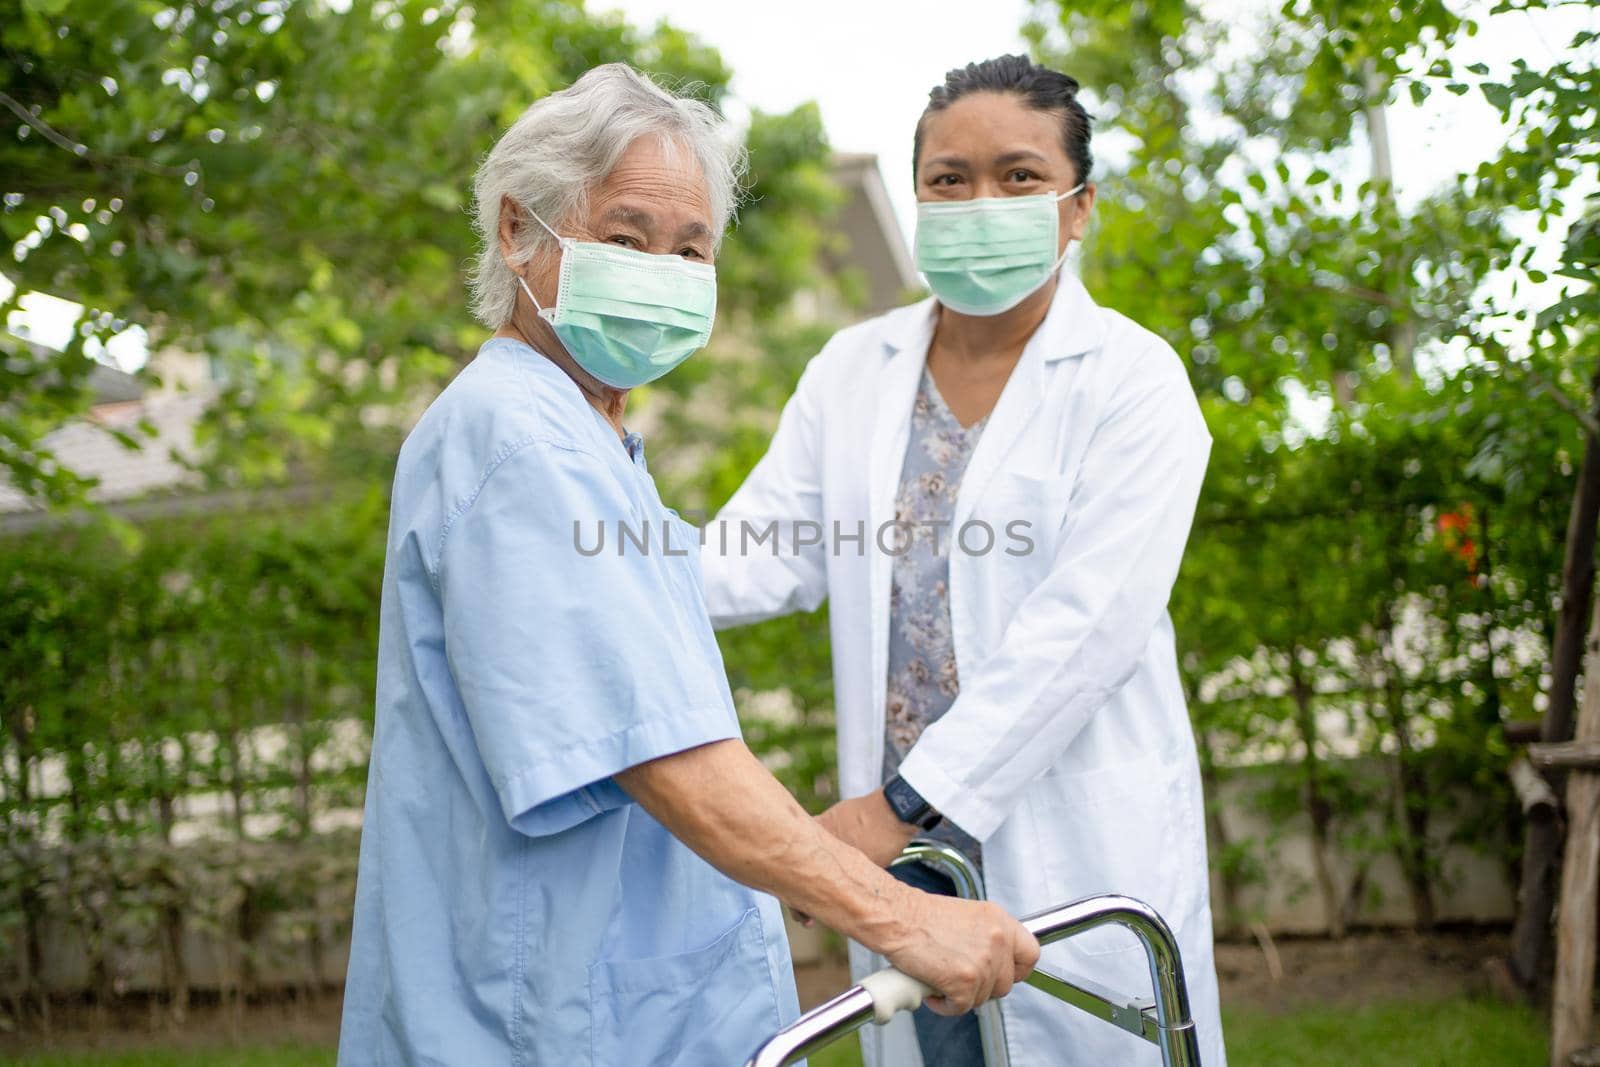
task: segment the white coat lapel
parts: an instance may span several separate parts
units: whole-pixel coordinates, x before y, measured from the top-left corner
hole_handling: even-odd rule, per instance
[[[933,301],[929,299],[895,313],[896,320],[888,325],[883,338],[885,363],[879,375],[874,403],[874,419],[868,457],[868,526],[866,531],[871,613],[873,708],[883,708],[886,692],[889,599],[893,559],[878,548],[879,530],[884,530],[885,543],[893,547],[893,532],[884,529],[894,518],[894,504],[908,440],[911,412],[933,330]],[[872,766],[881,764],[880,752]],[[881,743],[881,729],[875,739]]]
[[[916,393],[926,361],[926,353],[932,330],[931,312],[907,324],[907,328],[885,338],[887,361],[879,377],[869,458],[869,519],[873,537],[878,526],[894,519],[893,507],[909,435],[910,417]]]
[[[966,521],[990,480],[1006,464],[1014,444],[1041,405],[1046,383],[1046,364],[1092,350],[1102,342],[1105,330],[1100,311],[1075,275],[1063,271],[1046,318],[1029,339],[994,408],[965,471],[952,518],[955,531]]]

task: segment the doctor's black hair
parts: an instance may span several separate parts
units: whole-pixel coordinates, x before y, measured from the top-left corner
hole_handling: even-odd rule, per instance
[[[1061,118],[1063,144],[1081,182],[1088,182],[1093,160],[1090,145],[1091,119],[1077,98],[1079,83],[1070,76],[1035,63],[1024,55],[1006,55],[949,70],[943,83],[930,90],[928,104],[915,129],[913,148],[913,181],[920,159],[924,123],[929,115],[945,109],[963,97],[976,92],[1012,93],[1020,96],[1030,109],[1057,113]]]

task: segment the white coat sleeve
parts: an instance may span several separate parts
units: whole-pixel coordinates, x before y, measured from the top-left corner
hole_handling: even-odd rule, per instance
[[[704,529],[701,560],[706,603],[714,627],[721,629],[755,622],[801,610],[815,610],[826,595],[826,560],[822,510],[818,358],[811,360],[783,411],[768,450],[724,508]]]
[[[991,835],[1011,812],[1026,787],[1059,759],[1087,722],[1133,675],[1166,608],[1189,533],[1211,442],[1182,363],[1166,348],[1148,354],[1113,391],[1091,439],[1067,506],[1067,516],[1048,575],[1019,605],[994,652],[960,680],[960,692],[950,709],[924,732],[900,766],[902,776],[953,823],[981,841]]]

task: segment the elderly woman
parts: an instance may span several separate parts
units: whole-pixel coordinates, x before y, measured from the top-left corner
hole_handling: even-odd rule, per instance
[[[1084,239],[1092,208],[1090,125],[1071,77],[1010,55],[949,71],[913,130],[917,261],[933,296],[840,332],[806,368],[765,456],[721,516],[740,528],[789,524],[778,540],[794,552],[748,551],[738,529],[706,538],[704,581],[714,620],[726,626],[830,602],[842,801],[821,817],[830,830],[887,865],[918,832],[939,838],[981,861],[990,896],[1018,915],[1095,893],[1134,894],[1158,908],[1178,933],[1206,1065],[1225,1062],[1214,970],[1201,782],[1167,612],[1211,442],[1180,357],[1156,335],[1096,303],[1064,263],[1071,242]],[[1000,1004],[1012,1067],[1155,1064],[1153,1047],[1028,988]],[[977,1020],[916,1013],[914,1035],[894,1026],[862,1035],[877,1064],[938,1067],[978,1067],[982,1058]],[[1044,962],[1130,993],[1149,987],[1143,951],[1125,930],[1098,930],[1046,950]],[[896,875],[937,893],[954,888],[938,871],[907,864]]]
[[[476,180],[478,230],[485,246],[474,279],[477,312],[496,333],[426,412],[402,448],[394,483],[383,596],[375,726],[339,1063],[736,1065],[797,1010],[777,896],[877,950],[943,994],[933,1005],[952,1013],[1006,992],[1035,962],[1038,944],[1001,910],[912,892],[811,820],[743,745],[701,592],[691,530],[663,506],[645,466],[642,441],[622,424],[628,390],[662,375],[706,342],[715,305],[714,253],[734,205],[737,157],[706,106],[670,95],[623,65],[604,66],[529,108],[488,155]],[[651,547],[618,553],[579,550],[578,528],[619,523],[660,534]]]

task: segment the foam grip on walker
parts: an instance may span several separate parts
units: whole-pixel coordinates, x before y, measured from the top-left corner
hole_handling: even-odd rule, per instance
[[[935,992],[931,987],[893,968],[886,968],[862,979],[859,985],[871,995],[874,1008],[874,1021],[880,1025],[887,1023],[899,1011],[913,1011]]]

